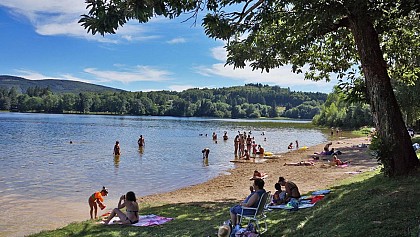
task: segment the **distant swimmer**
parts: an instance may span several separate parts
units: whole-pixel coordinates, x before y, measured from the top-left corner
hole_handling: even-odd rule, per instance
[[[119,146],[119,141],[116,141],[115,145],[114,146],[114,153],[112,154],[117,155],[121,155],[120,144]]]
[[[227,131],[225,131],[223,136],[223,140],[228,140],[228,138]]]
[[[217,140],[217,135],[214,131],[212,135],[213,140]]]
[[[138,140],[138,145],[139,147],[143,147],[145,145],[145,141],[143,136],[141,134]]]
[[[205,148],[202,150],[203,158],[204,159],[208,159],[210,151],[210,149],[209,148]]]

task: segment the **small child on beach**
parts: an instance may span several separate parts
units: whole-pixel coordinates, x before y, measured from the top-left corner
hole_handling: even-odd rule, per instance
[[[90,196],[89,197],[88,201],[90,208],[90,216],[92,220],[93,218],[93,209],[95,212],[95,220],[97,217],[97,211],[98,205],[102,210],[106,207],[103,203],[104,201],[103,197],[108,195],[108,190],[103,186],[102,190],[94,193]]]
[[[286,195],[285,191],[282,191],[281,186],[279,183],[276,183],[275,186],[276,191],[273,195],[271,205],[278,205],[284,203],[285,195]]]

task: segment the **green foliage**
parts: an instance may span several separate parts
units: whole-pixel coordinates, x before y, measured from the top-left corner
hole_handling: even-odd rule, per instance
[[[353,129],[368,125],[372,125],[373,123],[369,105],[359,102],[352,102],[348,100],[346,96],[339,88],[340,87],[335,87],[334,92],[328,95],[328,97],[321,109],[320,113],[313,117],[313,123],[317,125],[331,127],[336,127],[349,128]]]
[[[407,125],[414,126],[416,122],[420,119],[420,103],[417,103],[417,101],[420,101],[420,79],[413,81],[412,83],[408,84],[402,81],[394,81],[394,85],[396,97],[399,105],[403,114]]]
[[[390,155],[390,150],[394,149],[394,144],[388,145],[390,144],[386,144],[386,141],[378,135],[377,134],[373,136],[372,137],[370,146],[369,144],[369,149],[372,150],[372,154],[377,160],[383,164],[382,171],[386,176],[392,176],[393,168],[394,164]]]
[[[305,70],[305,79],[330,81],[332,75],[337,75],[339,79],[356,80],[358,72],[354,65],[360,65],[365,77],[365,97],[369,99],[378,132],[391,142],[398,143],[397,149],[388,151],[402,162],[396,173],[406,174],[420,164],[413,153],[401,154],[398,149],[409,149],[408,137],[396,137],[405,125],[390,82],[390,76],[399,75],[405,79],[415,79],[419,71],[418,59],[420,14],[420,0],[397,0],[393,1],[371,0],[343,1],[295,0],[266,0],[252,1],[244,0],[176,1],[170,0],[148,1],[140,5],[135,1],[110,0],[110,1],[93,0],[87,2],[88,14],[82,16],[80,22],[88,32],[113,33],[129,19],[137,19],[141,22],[146,22],[157,13],[170,18],[176,17],[183,13],[192,13],[192,18],[196,18],[199,11],[206,11],[207,15],[203,18],[203,26],[207,35],[213,38],[225,40],[227,53],[227,64],[237,68],[248,66],[255,70],[267,71],[287,64],[291,64],[294,72],[301,73]],[[330,106],[333,117],[327,122],[339,125],[347,115],[340,106]],[[166,7],[154,7],[155,2]],[[359,114],[359,110],[355,108],[352,113]],[[363,88],[362,83],[353,88]],[[238,109],[237,116],[243,113]],[[358,95],[357,90],[351,91]]]
[[[166,91],[140,92],[113,92],[109,91],[100,93],[90,92],[81,92],[77,94],[69,93],[54,94],[47,88],[30,88],[26,89],[27,94],[18,94],[14,88],[10,89],[0,88],[0,109],[9,110],[13,107],[22,112],[39,112],[58,113],[69,112],[92,113],[127,114],[136,115],[166,115],[187,117],[191,116],[229,118],[246,118],[277,117],[279,106],[288,107],[290,111],[297,111],[298,115],[296,116],[286,110],[283,116],[290,116],[290,118],[312,118],[326,98],[326,94],[303,92],[295,92],[275,86],[274,87],[258,84],[247,84],[249,85],[215,89],[191,89],[180,92]]]

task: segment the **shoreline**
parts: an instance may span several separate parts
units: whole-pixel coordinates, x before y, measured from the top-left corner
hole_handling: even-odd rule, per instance
[[[341,137],[339,138],[333,137],[333,139],[320,144],[309,147],[304,150],[296,150],[272,155],[279,158],[270,158],[261,163],[235,163],[234,167],[215,177],[202,183],[191,185],[171,191],[142,196],[138,193],[138,201],[140,205],[160,206],[168,204],[191,203],[226,202],[235,202],[242,201],[249,193],[249,186],[253,183],[250,179],[256,169],[261,172],[267,173],[268,177],[265,180],[265,190],[275,192],[274,185],[277,181],[280,175],[296,183],[302,195],[312,191],[329,188],[337,183],[337,182],[353,175],[345,172],[368,171],[378,166],[377,161],[369,153],[369,148],[353,147],[363,143],[370,144],[366,137],[352,138]],[[336,167],[324,168],[319,167],[326,162],[320,161],[316,162],[314,166],[283,166],[287,162],[296,162],[308,160],[308,157],[316,152],[322,151],[324,146],[328,142],[334,143],[329,147],[344,152],[338,157],[344,161],[351,160],[351,166],[344,168],[338,168]],[[46,225],[42,229],[46,231],[61,228],[68,225],[73,222],[79,222],[86,221],[86,212],[85,203],[66,203],[64,209],[78,207],[75,211],[78,217],[70,220],[66,217],[59,222]],[[31,231],[21,229],[16,231],[10,232],[10,236],[18,236],[39,233],[41,229],[37,230],[36,228]],[[115,203],[108,202],[107,210],[114,208]],[[140,215],[146,215],[151,213],[145,213],[140,206]],[[106,211],[98,211],[98,216]],[[7,230],[4,236],[9,236]],[[227,218],[230,214],[226,212]],[[178,182],[183,182],[181,178]]]
[[[333,144],[329,147],[344,153],[338,156],[342,161],[350,161],[351,163],[348,167],[342,168],[334,167],[320,168],[327,161],[316,161],[314,166],[283,166],[287,162],[294,162],[305,161],[316,152],[321,152],[325,144],[324,143],[313,146],[303,150],[296,150],[278,154],[274,154],[275,158],[268,159],[264,162],[258,163],[235,163],[235,168],[226,171],[230,174],[222,174],[203,183],[189,186],[172,191],[140,197],[138,199],[140,204],[145,203],[154,205],[193,202],[215,202],[236,201],[243,200],[249,193],[249,186],[253,183],[248,179],[252,177],[254,169],[269,175],[265,180],[265,190],[275,192],[274,185],[277,181],[279,176],[283,176],[288,180],[295,182],[298,186],[302,195],[311,191],[328,188],[340,181],[354,174],[348,172],[364,172],[378,166],[378,162],[369,153],[369,149],[356,147],[360,144],[371,144],[367,137],[351,138],[341,137],[336,140],[330,140]],[[333,156],[325,156],[325,158],[331,159]]]

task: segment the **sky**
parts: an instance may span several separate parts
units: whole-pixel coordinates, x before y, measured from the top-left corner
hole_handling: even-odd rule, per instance
[[[80,15],[87,13],[85,0],[0,0],[0,75],[11,75],[33,80],[46,79],[56,79],[80,81],[131,91],[150,91],[163,90],[180,91],[190,88],[217,88],[244,85],[248,83],[258,83],[285,88],[289,87],[292,91],[319,92],[330,93],[337,80],[316,82],[304,79],[304,74],[292,74],[290,65],[272,70],[268,73],[252,70],[251,68],[235,69],[231,66],[225,66],[226,54],[223,41],[208,38],[205,34],[199,18],[195,26],[192,20],[186,21],[190,15],[183,15],[175,19],[155,18],[144,24],[132,21],[122,27],[113,35],[91,35],[78,22]]]

